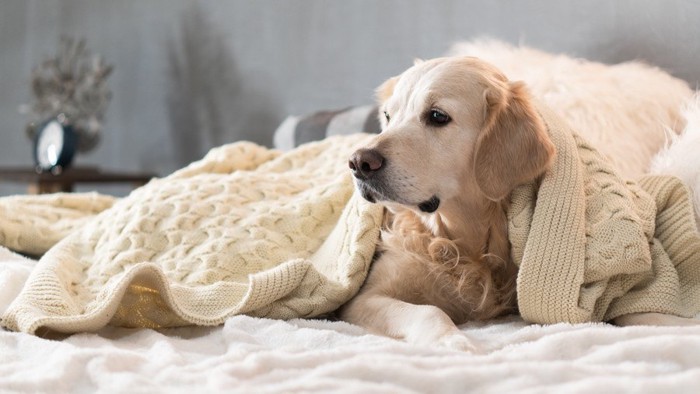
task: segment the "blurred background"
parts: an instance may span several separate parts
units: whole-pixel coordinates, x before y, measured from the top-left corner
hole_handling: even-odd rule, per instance
[[[77,157],[73,165],[89,165],[111,170],[144,171],[165,175],[199,158],[213,146],[244,139],[270,146],[275,128],[286,116],[372,103],[374,88],[387,78],[405,70],[415,57],[428,58],[443,55],[454,42],[486,36],[550,51],[610,63],[639,59],[663,68],[696,88],[700,77],[700,2],[687,0],[533,0],[529,1],[415,0],[259,0],[1,0],[0,11],[0,166],[33,166],[31,141],[24,132],[28,118],[17,109],[30,101],[30,73],[44,59],[55,54],[61,35],[85,40],[90,51],[101,56],[115,68],[107,81],[112,92],[99,147]],[[0,196],[26,192],[26,185],[1,182]],[[123,195],[122,189],[104,191]]]

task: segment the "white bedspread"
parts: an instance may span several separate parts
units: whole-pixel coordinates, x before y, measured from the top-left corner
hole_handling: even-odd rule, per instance
[[[346,323],[302,319],[283,321],[237,316],[226,321],[224,326],[213,328],[184,328],[164,330],[106,328],[95,334],[78,334],[59,341],[43,339],[31,335],[0,330],[0,392],[256,392],[407,392],[587,392],[680,392],[697,393],[700,383],[700,328],[616,327],[605,324],[554,325],[548,326],[527,325],[515,316],[488,323],[464,325],[462,329],[483,344],[486,354],[476,355],[451,350],[421,347],[369,334],[360,328]],[[18,291],[35,263],[0,248],[0,314]]]

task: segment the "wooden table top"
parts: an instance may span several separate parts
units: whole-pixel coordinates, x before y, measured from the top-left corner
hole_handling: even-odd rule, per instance
[[[61,173],[56,175],[49,172],[38,173],[34,168],[24,167],[0,167],[0,180],[16,182],[55,182],[78,183],[109,183],[113,182],[118,183],[130,182],[141,183],[147,183],[151,178],[156,177],[156,174],[150,173],[125,172],[119,171],[102,170],[95,167],[71,167],[64,169]]]

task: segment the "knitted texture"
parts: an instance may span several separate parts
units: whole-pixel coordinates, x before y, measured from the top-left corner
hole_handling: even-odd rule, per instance
[[[156,179],[116,202],[93,195],[63,195],[42,199],[44,209],[13,215],[13,228],[2,227],[4,243],[14,249],[39,252],[60,238],[41,258],[21,293],[3,315],[2,324],[9,329],[40,334],[46,330],[68,333],[96,330],[108,324],[131,327],[160,327],[221,324],[227,317],[243,313],[281,319],[316,316],[333,310],[355,294],[366,277],[378,237],[383,208],[354,195],[354,187],[346,161],[357,145],[366,142],[367,135],[355,135],[309,144],[285,154],[248,143],[236,143],[211,150],[205,158],[165,178]],[[45,228],[37,232],[35,227],[73,217],[73,230]],[[27,204],[31,197],[17,200],[1,199],[0,208],[11,212],[16,201]],[[66,206],[85,207],[68,212]],[[35,238],[21,235],[33,231]]]
[[[700,312],[700,236],[695,226],[689,191],[681,181],[673,177],[651,176],[643,178],[637,183],[622,181],[607,160],[548,109],[539,108],[557,150],[557,156],[552,167],[540,180],[518,187],[512,194],[508,218],[513,260],[519,265],[517,288],[519,310],[525,320],[537,323],[607,321],[625,314],[641,312],[655,312],[691,317]]]
[[[57,193],[38,196],[15,196],[0,198],[0,244],[13,250],[33,255],[41,255],[71,232],[85,224],[97,214],[111,207],[117,198],[95,193]]]

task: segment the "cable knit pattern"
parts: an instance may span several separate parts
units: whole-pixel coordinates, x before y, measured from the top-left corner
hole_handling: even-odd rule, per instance
[[[358,291],[367,273],[379,234],[382,208],[354,195],[354,187],[346,160],[358,144],[367,140],[364,134],[312,143],[285,154],[248,143],[237,143],[213,149],[205,158],[165,178],[156,179],[117,202],[94,195],[62,195],[43,199],[45,209],[14,215],[12,228],[2,227],[2,242],[16,250],[40,252],[59,239],[42,257],[23,290],[3,316],[2,324],[9,329],[41,334],[46,330],[69,333],[95,330],[107,324],[135,327],[160,327],[221,324],[227,317],[240,313],[284,319],[315,316],[334,310]],[[66,207],[73,204],[82,208],[82,215],[75,212],[72,232],[49,228],[37,233],[38,241],[19,234],[14,230],[64,220]],[[2,199],[0,209],[12,211],[15,200]]]
[[[557,150],[557,157],[551,169],[539,181],[521,186],[513,192],[509,218],[509,234],[512,245],[512,257],[520,268],[517,282],[518,306],[524,319],[537,323],[607,321],[624,314],[640,312],[656,312],[691,317],[700,312],[700,236],[695,228],[693,212],[688,190],[681,181],[673,177],[651,176],[643,178],[637,183],[624,181],[617,175],[608,161],[546,108],[539,108]]]
[[[33,255],[41,255],[71,232],[85,224],[97,214],[111,207],[116,200],[114,197],[92,193],[58,193],[36,196],[15,196],[0,198],[0,244],[14,250]]]

